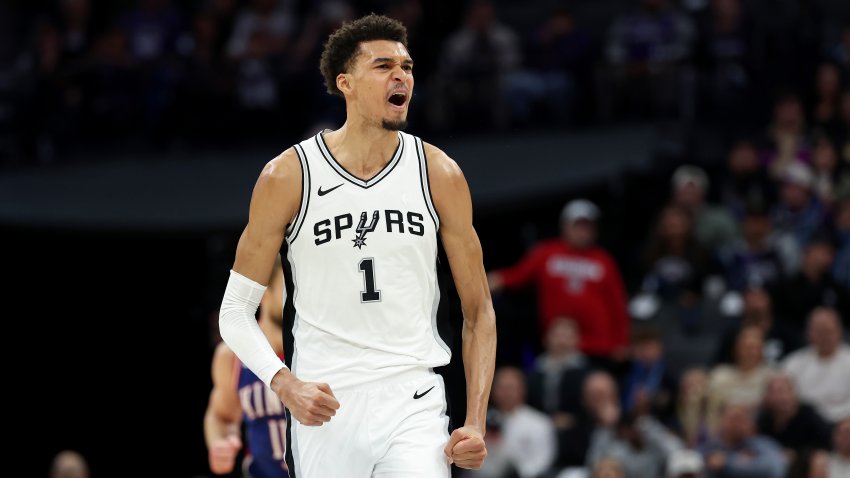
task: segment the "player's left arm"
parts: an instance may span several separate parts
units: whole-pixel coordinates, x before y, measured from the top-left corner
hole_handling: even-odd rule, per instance
[[[495,367],[496,335],[495,316],[483,262],[481,245],[472,223],[472,204],[468,185],[458,165],[438,148],[425,143],[424,148],[428,162],[428,170],[432,195],[440,221],[440,235],[448,257],[456,287],[460,297],[464,319],[463,328],[463,356],[467,393],[467,412],[464,426],[454,430],[444,451],[450,461],[463,468],[479,469],[487,453],[484,441],[486,411]]]

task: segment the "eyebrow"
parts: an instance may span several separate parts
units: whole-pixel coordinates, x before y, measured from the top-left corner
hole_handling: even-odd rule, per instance
[[[386,57],[378,57],[380,58],[376,58],[372,61],[373,65],[375,63],[392,63],[396,62],[396,60],[392,58]],[[400,62],[405,65],[411,65],[413,64],[413,60],[409,58],[404,59]]]

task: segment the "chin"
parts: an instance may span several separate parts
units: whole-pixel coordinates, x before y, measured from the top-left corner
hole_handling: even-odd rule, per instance
[[[394,120],[388,119],[382,119],[381,125],[384,129],[392,131],[397,131],[406,129],[408,125],[407,118],[403,119]]]

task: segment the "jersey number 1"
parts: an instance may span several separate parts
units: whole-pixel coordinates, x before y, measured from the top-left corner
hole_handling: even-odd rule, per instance
[[[361,302],[378,302],[381,298],[381,292],[376,289],[375,279],[374,260],[373,258],[364,258],[359,263],[359,270],[364,273],[365,291],[360,292]]]

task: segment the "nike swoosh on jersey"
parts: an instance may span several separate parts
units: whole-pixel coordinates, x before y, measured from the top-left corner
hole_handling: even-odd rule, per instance
[[[417,392],[415,392],[413,397],[414,399],[418,399],[422,397],[431,391],[434,387],[433,385],[431,388],[420,394]]]
[[[323,190],[321,186],[320,186],[318,190],[318,194],[319,196],[323,196],[342,186],[345,183],[341,183],[329,189]]]

